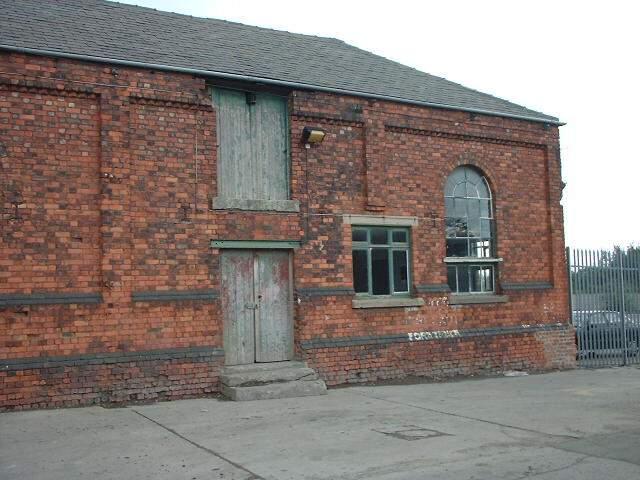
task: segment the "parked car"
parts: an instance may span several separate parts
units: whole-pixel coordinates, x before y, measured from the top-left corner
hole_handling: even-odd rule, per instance
[[[576,329],[576,342],[578,349],[578,354],[581,358],[593,356],[614,355],[622,355],[626,343],[627,355],[632,356],[640,356],[640,314],[636,313],[625,314],[624,336],[621,313],[617,311],[573,311],[573,323]]]

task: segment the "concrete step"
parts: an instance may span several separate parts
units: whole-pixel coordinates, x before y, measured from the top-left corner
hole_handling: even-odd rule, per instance
[[[237,387],[230,387],[222,384],[222,393],[232,400],[241,401],[273,399],[308,396],[323,395],[327,393],[326,386],[322,380],[312,380],[310,381],[299,380],[293,381],[267,384],[255,386]]]
[[[305,396],[326,394],[326,385],[318,376],[316,372],[307,366],[306,362],[295,361],[229,366],[224,368],[221,374],[222,393],[230,399],[241,401]]]
[[[269,370],[262,369],[236,372],[230,369],[225,369],[221,375],[220,379],[223,384],[231,387],[242,386],[253,386],[271,383],[277,383],[300,380],[310,381],[319,379],[316,372],[310,368],[306,367],[289,367],[287,368],[280,368]]]

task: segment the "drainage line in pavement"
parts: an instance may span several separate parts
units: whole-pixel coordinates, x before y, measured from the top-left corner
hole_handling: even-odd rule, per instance
[[[208,448],[201,445],[193,441],[174,430],[145,415],[134,409],[131,409],[133,412],[164,429],[192,445],[228,463],[236,468],[246,472],[252,476],[248,480],[265,480],[264,478],[249,470],[245,467]]]

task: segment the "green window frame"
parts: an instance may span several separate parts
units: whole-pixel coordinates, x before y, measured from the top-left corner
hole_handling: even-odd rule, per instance
[[[455,168],[448,177],[445,186],[445,214],[447,281],[453,294],[494,294],[496,290],[496,269],[498,260],[495,256],[495,222],[493,212],[493,196],[487,179],[480,171],[473,167],[465,165]]]
[[[411,268],[410,229],[399,227],[361,226],[353,226],[352,231],[352,258],[354,289],[357,296],[409,296],[411,281]]]

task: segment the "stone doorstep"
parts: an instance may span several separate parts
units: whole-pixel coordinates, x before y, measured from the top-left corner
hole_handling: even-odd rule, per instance
[[[243,401],[273,399],[308,396],[325,395],[327,391],[325,383],[321,380],[305,381],[294,381],[245,387],[229,387],[223,384],[222,387],[222,392],[227,398],[237,401]]]
[[[220,377],[223,394],[230,399],[238,401],[284,398],[327,394],[325,382],[320,379],[315,371],[307,366],[306,362],[293,361],[259,364],[242,365],[225,367]]]
[[[233,373],[225,371],[220,377],[222,384],[233,387],[242,386],[252,386],[273,383],[277,383],[301,380],[306,381],[317,380],[318,376],[315,371],[307,367],[291,367],[289,368],[280,368],[273,370],[262,370]]]

